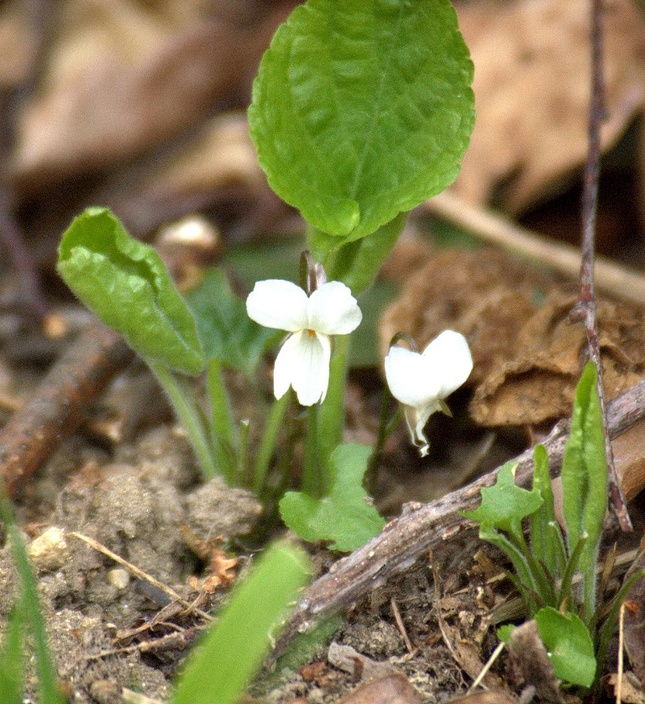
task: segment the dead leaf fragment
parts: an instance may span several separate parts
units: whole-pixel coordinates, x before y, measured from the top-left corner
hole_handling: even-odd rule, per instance
[[[421,698],[407,679],[401,673],[392,673],[358,686],[352,693],[340,700],[339,704],[420,704]]]
[[[521,682],[534,686],[539,700],[553,704],[562,704],[563,700],[560,693],[558,683],[552,663],[548,657],[546,649],[538,633],[537,623],[533,620],[529,620],[514,629],[508,645],[512,668]]]
[[[570,415],[575,389],[586,354],[586,336],[583,324],[571,322],[569,314],[577,300],[577,295],[565,289],[557,288],[550,292],[543,304],[516,332],[514,349],[509,350],[510,354],[498,358],[487,378],[477,388],[470,407],[472,418],[479,424],[492,426],[537,424]],[[642,379],[645,372],[645,329],[642,324],[645,309],[635,304],[617,303],[599,299],[597,303],[598,326],[606,396],[609,401]]]
[[[446,250],[432,257],[406,281],[400,295],[386,310],[380,320],[379,331],[382,352],[385,357],[391,338],[398,332],[405,332],[415,339],[420,351],[444,329],[451,329],[461,333],[467,338],[473,356],[474,368],[467,385],[477,384],[487,377],[500,358],[508,354],[508,350],[514,348],[517,332],[536,310],[536,303],[549,279],[533,268],[499,251],[487,248],[478,251]]]
[[[455,187],[460,196],[474,203],[488,203],[496,194],[506,211],[518,212],[533,203],[582,164],[587,152],[587,125],[590,87],[589,68],[589,5],[587,0],[499,0],[495,2],[467,2],[458,7],[460,27],[470,51],[475,67],[473,88],[476,100],[477,119],[469,148],[464,158]],[[603,4],[605,25],[604,53],[607,118],[602,127],[602,145],[605,150],[614,145],[636,113],[642,112],[645,98],[645,21],[632,0],[612,0]]]

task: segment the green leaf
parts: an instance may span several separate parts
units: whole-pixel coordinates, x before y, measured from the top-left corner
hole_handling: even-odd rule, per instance
[[[608,471],[605,452],[602,415],[596,386],[597,372],[592,362],[587,362],[577,387],[569,440],[565,448],[562,469],[563,514],[566,526],[567,540],[570,553],[574,551],[582,535],[586,534],[588,538],[580,554],[579,568],[584,577],[584,594],[585,614],[590,619],[595,609],[595,568],[605,515],[607,509]]]
[[[6,484],[0,482],[0,518],[3,522],[17,572],[21,582],[22,592],[18,605],[22,625],[30,630],[33,640],[31,655],[35,662],[35,669],[38,683],[37,689],[41,704],[65,704],[65,700],[57,686],[57,674],[48,643],[45,625],[38,592],[38,582],[29,559],[22,534],[15,520],[12,505],[6,490]],[[16,669],[21,667],[17,654],[13,652],[21,635],[17,632],[9,633],[4,655],[8,655],[10,671],[5,673],[10,679],[20,675]],[[11,682],[8,682],[9,691],[11,694]],[[19,626],[11,625],[12,631]]]
[[[500,641],[506,644],[508,644],[511,638],[512,633],[516,626],[511,624],[505,624],[507,625],[500,626],[497,630],[497,635]]]
[[[481,490],[482,501],[479,507],[472,511],[462,513],[465,517],[483,525],[486,524],[507,532],[513,535],[517,533],[522,519],[534,513],[541,506],[542,498],[536,490],[528,491],[516,486],[514,480],[517,463],[508,462],[499,471],[495,485]]]
[[[593,684],[596,672],[596,662],[592,640],[589,631],[584,623],[575,613],[562,613],[550,607],[537,611],[535,617],[540,635],[544,643],[555,670],[556,676],[572,684],[589,687]]]
[[[270,345],[278,340],[284,333],[260,326],[248,317],[245,302],[232,291],[226,274],[221,268],[210,268],[199,286],[186,295],[186,300],[196,320],[199,337],[207,360],[215,358],[221,362],[250,376],[255,370],[263,354]]]
[[[282,542],[270,546],[261,557],[246,579],[235,587],[228,603],[216,624],[211,628],[190,658],[185,670],[180,678],[172,702],[176,704],[236,704],[257,671],[270,647],[271,639],[301,587],[306,583],[309,575],[309,561],[303,550]]]
[[[164,264],[154,249],[131,237],[112,213],[105,208],[88,208],[83,214],[75,219],[64,234],[59,248],[58,271],[75,295],[105,323],[123,335],[131,347],[144,358],[192,375],[198,374],[204,366],[204,360],[193,317],[176,288]]]
[[[297,8],[278,30],[261,63],[249,112],[251,134],[270,184],[282,199],[299,209],[311,226],[340,240],[337,245],[366,236],[448,186],[456,176],[474,124],[473,94],[470,88],[473,70],[468,51],[458,30],[456,13],[448,0],[417,2],[410,0],[311,0]]]
[[[542,499],[541,507],[533,514],[531,521],[531,549],[537,560],[542,562],[555,580],[559,577],[560,559],[560,552],[557,544],[553,539],[553,526],[557,526],[555,517],[553,492],[551,482],[547,452],[543,445],[537,445],[534,450],[534,463],[533,490],[538,492]]]
[[[308,244],[316,257],[324,261],[329,279],[342,281],[357,295],[371,286],[380,268],[392,250],[406,222],[407,213],[400,213],[397,217],[363,238],[342,245],[336,253],[332,252],[338,243],[337,239],[313,229],[308,231]],[[325,258],[327,252],[332,253],[329,263]]]
[[[330,462],[331,468],[330,473],[331,489],[329,495],[321,499],[315,499],[303,493],[297,492],[287,492],[281,500],[279,505],[282,518],[286,525],[304,539],[311,542],[322,540],[331,541],[331,549],[342,551],[351,551],[363,545],[383,528],[385,521],[371,504],[368,496],[362,486],[362,482],[372,450],[369,446],[353,443],[338,446],[331,455]]]
[[[17,604],[9,617],[0,654],[0,702],[7,704],[20,704],[22,700],[23,662],[24,658],[23,653],[26,649],[23,633],[24,629],[24,619],[23,612],[25,607],[21,604]]]

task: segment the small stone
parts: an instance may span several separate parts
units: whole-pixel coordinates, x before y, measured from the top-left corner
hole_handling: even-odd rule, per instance
[[[128,571],[123,568],[114,568],[109,571],[107,575],[107,580],[109,584],[120,590],[126,589],[130,581],[130,576]]]
[[[58,527],[52,526],[41,535],[34,539],[28,546],[28,553],[35,567],[39,571],[53,571],[61,568],[67,559],[69,552],[67,543],[64,532]]]

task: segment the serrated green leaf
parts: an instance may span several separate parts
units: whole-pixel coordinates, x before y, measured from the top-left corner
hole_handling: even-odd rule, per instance
[[[75,219],[64,234],[59,248],[58,271],[75,295],[105,323],[123,335],[131,347],[143,357],[188,374],[197,375],[203,367],[204,360],[193,317],[176,288],[165,266],[155,250],[130,236],[119,221],[109,210],[102,208],[89,208]]]
[[[343,0],[311,0],[297,8],[278,30],[261,63],[249,112],[250,133],[257,147],[259,159],[272,187],[285,201],[298,208],[309,223],[322,232],[348,242],[366,236],[449,185],[456,176],[474,124],[474,98],[470,87],[473,70],[468,51],[458,30],[456,14],[448,0]]]
[[[562,613],[551,607],[547,607],[537,612],[534,617],[537,623],[539,632],[553,665],[557,677],[572,684],[589,687],[593,684],[596,672],[596,662],[592,640],[589,631],[584,623],[575,613]]]
[[[210,268],[199,286],[187,294],[186,300],[195,318],[200,339],[207,360],[215,358],[221,362],[248,375],[253,373],[262,355],[273,342],[277,342],[284,333],[260,326],[248,317],[245,304],[232,290],[225,272],[218,268]]]
[[[513,462],[507,462],[499,471],[495,485],[481,490],[482,501],[479,507],[473,511],[463,512],[465,517],[483,525],[489,525],[512,534],[516,533],[523,518],[532,514],[541,506],[542,498],[536,490],[528,491],[515,485],[515,472],[517,464]]]
[[[369,446],[353,443],[338,446],[331,455],[330,462],[331,468],[330,473],[331,489],[329,495],[321,499],[315,499],[301,492],[287,492],[281,500],[279,506],[281,516],[286,525],[307,541],[315,542],[320,540],[331,541],[330,548],[345,552],[351,551],[363,545],[383,528],[385,521],[371,504],[368,495],[361,485],[372,450]]]
[[[209,630],[198,649],[193,652],[176,688],[172,704],[234,704],[238,702],[269,649],[271,640],[298,591],[306,582],[309,575],[309,561],[303,550],[284,543],[270,545],[245,580],[236,586],[217,623]]]

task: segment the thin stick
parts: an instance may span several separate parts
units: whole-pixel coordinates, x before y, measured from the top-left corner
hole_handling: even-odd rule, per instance
[[[578,279],[580,270],[580,251],[578,247],[554,241],[540,233],[522,227],[505,217],[469,203],[448,190],[423,203],[420,207],[433,214],[464,228],[483,241],[498,246],[522,256],[547,265],[556,272],[569,278]],[[597,288],[608,295],[642,304],[645,303],[645,276],[636,270],[628,268],[598,255],[595,262],[595,279]]]
[[[600,130],[604,112],[604,85],[602,65],[603,43],[602,0],[591,0],[592,16],[591,44],[592,58],[592,92],[589,119],[589,149],[584,171],[582,202],[582,259],[580,271],[581,292],[579,301],[572,312],[575,317],[581,319],[584,323],[588,343],[589,355],[597,370],[597,388],[603,420],[606,456],[609,472],[609,498],[622,530],[626,532],[633,530],[625,499],[621,490],[615,467],[612,447],[607,429],[603,373],[598,337],[596,301],[594,287],[594,261],[596,221],[600,164]]]
[[[316,580],[307,588],[282,633],[272,657],[277,657],[300,630],[305,630],[321,619],[341,610],[385,583],[388,578],[412,565],[421,555],[461,534],[472,525],[460,513],[474,508],[479,504],[481,488],[493,485],[500,467],[469,484],[427,504],[403,512],[401,516],[387,524],[381,533],[362,547],[333,565],[329,572]],[[645,379],[608,403],[608,428],[612,438],[617,437],[645,418]],[[570,422],[566,419],[558,423],[543,444],[548,452],[552,477],[559,473],[565,445],[569,434]],[[519,486],[528,486],[534,470],[532,447],[517,457],[516,482]]]
[[[194,608],[192,604],[172,589],[118,555],[102,544],[90,537],[77,532],[72,532],[69,534],[84,542],[94,549],[103,554],[127,569],[137,578],[148,582],[174,600],[182,604],[185,608],[194,612],[208,622],[212,621],[212,617],[204,611]]]
[[[98,323],[86,329],[70,346],[42,381],[37,394],[12,415],[8,422],[0,431],[0,474],[5,480],[12,496],[25,484],[41,465],[54,451],[62,439],[74,430],[82,420],[88,402],[99,394],[118,372],[122,370],[133,357],[133,353],[119,335]]]

